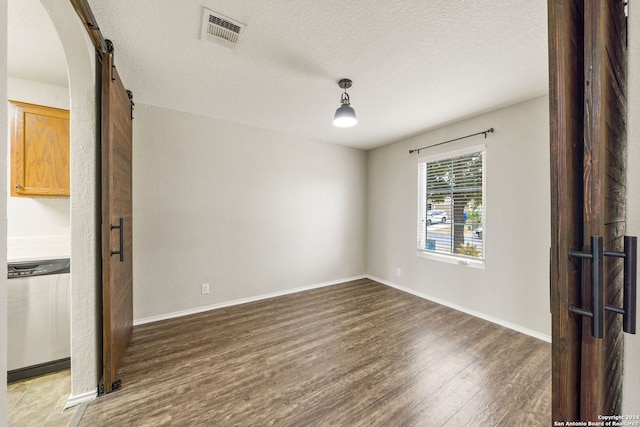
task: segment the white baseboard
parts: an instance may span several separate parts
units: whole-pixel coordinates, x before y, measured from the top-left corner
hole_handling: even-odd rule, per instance
[[[394,283],[369,275],[365,276],[372,280],[419,297],[448,307],[485,320],[516,331],[550,343],[551,343],[551,336],[521,326],[474,310],[469,309],[439,298],[433,297],[418,291],[398,285]]]
[[[161,315],[148,317],[134,320],[134,326],[190,315],[208,311],[257,301],[270,298],[277,297],[308,290],[340,284],[345,282],[367,278],[366,274],[358,276],[310,285],[287,290],[240,299],[184,310],[169,313]]]
[[[97,389],[96,391],[88,392],[77,395],[70,395],[64,408],[64,410],[78,405],[87,402],[94,400],[97,396]]]

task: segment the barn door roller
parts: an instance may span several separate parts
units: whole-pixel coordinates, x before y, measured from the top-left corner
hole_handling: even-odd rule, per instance
[[[604,310],[623,315],[623,331],[632,334],[636,334],[636,299],[637,287],[636,283],[637,263],[637,237],[624,236],[624,252],[604,251],[603,246],[603,238],[599,236],[591,236],[591,252],[570,251],[569,255],[573,258],[583,260],[591,260],[591,283],[592,305],[591,309],[579,308],[571,305],[569,309],[574,314],[591,318],[592,326],[592,337],[599,338],[604,338]],[[604,256],[624,259],[623,308],[615,307],[604,304]]]

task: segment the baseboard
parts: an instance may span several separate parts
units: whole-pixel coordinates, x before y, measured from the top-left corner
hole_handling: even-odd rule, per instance
[[[50,373],[70,368],[70,358],[65,358],[48,362],[14,370],[7,372],[7,382],[9,383]]]
[[[551,336],[547,335],[495,317],[473,310],[461,306],[439,298],[433,297],[418,291],[369,275],[365,276],[372,280],[419,297],[448,307],[499,325],[550,343],[551,343]]]
[[[82,394],[76,395],[70,395],[64,408],[64,410],[78,405],[87,402],[94,400],[97,396],[97,391],[87,392]]]
[[[282,291],[235,300],[173,312],[161,315],[138,319],[134,320],[134,326],[146,324],[164,320],[171,319],[228,307],[262,300],[318,288],[330,286],[360,279],[367,278],[399,290],[448,307],[516,331],[550,343],[552,341],[550,336],[492,316],[443,300],[374,276],[368,275],[362,275],[295,288]]]
[[[213,310],[262,300],[286,295],[318,288],[340,284],[345,282],[367,278],[366,274],[352,277],[295,288],[262,295],[229,301],[206,306],[197,307],[192,309],[182,310],[161,315],[148,317],[134,320],[133,324],[136,326],[159,321],[181,317]]]

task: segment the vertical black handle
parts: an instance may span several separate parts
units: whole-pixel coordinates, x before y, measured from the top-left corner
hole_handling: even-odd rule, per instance
[[[591,236],[591,252],[593,257],[592,262],[591,280],[592,288],[592,311],[593,315],[592,320],[592,336],[599,338],[604,338],[604,314],[605,310],[603,298],[604,290],[604,250],[603,237]]]
[[[624,263],[624,294],[623,307],[624,311],[623,318],[623,331],[632,334],[636,334],[636,321],[637,277],[637,237],[624,236],[624,250],[625,254]]]
[[[119,251],[111,251],[111,255],[115,255],[118,254],[120,262],[122,262],[125,260],[124,255],[124,217],[120,217],[118,225],[111,225],[110,230],[119,229]]]
[[[596,338],[604,338],[604,314],[605,310],[604,299],[604,260],[605,252],[603,248],[603,237],[592,236],[590,240],[591,246],[591,252],[570,251],[569,255],[574,258],[582,260],[591,259],[591,310],[576,307],[572,305],[568,308],[574,314],[591,318],[592,332],[592,336]]]
[[[623,331],[632,334],[636,334],[636,320],[637,310],[636,306],[637,292],[637,237],[624,236],[624,252],[604,251],[602,237],[591,236],[591,252],[570,251],[569,255],[574,258],[581,259],[590,259],[592,263],[591,277],[592,307],[591,311],[581,308],[570,306],[569,310],[575,314],[592,318],[592,336],[599,338],[604,338],[604,314],[606,310],[623,316]],[[622,308],[604,304],[604,256],[624,258],[623,303]]]

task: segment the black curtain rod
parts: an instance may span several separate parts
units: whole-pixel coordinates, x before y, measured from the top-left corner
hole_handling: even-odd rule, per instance
[[[409,153],[419,152],[422,150],[426,149],[452,142],[467,138],[478,135],[483,134],[486,139],[488,133],[492,133],[494,132],[494,128],[493,128],[488,129],[488,130],[468,135],[464,136],[454,139],[442,142],[428,146],[422,147],[417,149],[413,149],[409,150]]]

